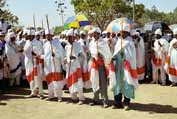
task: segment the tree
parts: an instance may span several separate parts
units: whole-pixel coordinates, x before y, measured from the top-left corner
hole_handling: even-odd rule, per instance
[[[62,32],[64,30],[63,26],[56,26],[54,30],[54,34],[58,34]]]
[[[9,10],[5,10],[4,7],[8,4],[6,4],[5,0],[0,0],[0,19],[3,19],[8,22],[12,24],[18,24],[18,20],[19,20],[17,16],[13,15]]]
[[[131,6],[127,4],[125,0],[71,0],[71,2],[74,6],[75,8],[75,12],[78,13],[80,12],[86,15],[93,25],[94,24],[98,25],[103,31],[109,23],[116,18],[119,17],[125,16],[131,19],[133,11]],[[135,5],[136,12],[137,14],[136,18],[140,18],[142,16],[144,9],[144,5],[142,4],[137,4],[139,5]]]

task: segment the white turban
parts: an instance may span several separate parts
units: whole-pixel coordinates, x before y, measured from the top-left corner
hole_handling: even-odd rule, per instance
[[[89,30],[88,33],[88,34],[92,34],[93,32],[93,30]]]
[[[154,34],[157,35],[162,35],[162,33],[161,29],[157,29]]]
[[[8,37],[9,39],[17,36],[15,34],[14,32],[10,32],[9,34],[8,32]]]
[[[41,35],[41,32],[40,31],[36,31],[35,33],[36,37],[37,35]]]
[[[131,36],[138,35],[136,36],[140,36],[140,33],[134,30],[133,30],[130,32]]]
[[[103,31],[102,34],[107,34],[108,32],[107,31]]]
[[[77,29],[75,29],[74,32],[75,35],[79,35],[79,30]]]
[[[94,32],[102,34],[101,33],[101,29],[98,27],[96,27],[92,29],[93,34]]]
[[[86,35],[85,31],[80,31],[80,35],[83,35],[81,34]]]
[[[23,30],[23,35],[28,34],[28,30],[26,29]]]
[[[35,35],[35,31],[33,30],[27,30],[27,35]]]
[[[51,29],[46,29],[45,32],[46,35],[50,35],[48,34],[53,35],[54,33],[55,32]]]
[[[71,29],[67,31],[66,36],[75,36],[74,29]]]
[[[12,29],[8,29],[8,33],[13,32]]]

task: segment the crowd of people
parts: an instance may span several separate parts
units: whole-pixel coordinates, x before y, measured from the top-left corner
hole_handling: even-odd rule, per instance
[[[151,47],[152,51],[150,60],[147,60],[145,47],[144,38],[139,30],[123,30],[118,33],[111,33],[104,31],[102,33],[99,27],[94,27],[90,30],[88,32],[72,28],[68,30],[65,30],[58,35],[54,35],[53,31],[49,29],[38,31],[33,30],[35,29],[26,29],[15,32],[9,29],[7,33],[0,32],[0,86],[2,91],[4,91],[5,82],[8,81],[9,86],[20,85],[21,80],[27,80],[28,81],[31,93],[27,98],[38,97],[44,100],[43,86],[43,82],[47,82],[48,93],[48,97],[46,100],[50,101],[57,96],[58,102],[62,102],[62,95],[64,85],[68,88],[72,101],[77,102],[81,105],[85,103],[85,98],[83,89],[92,89],[93,93],[93,99],[90,105],[96,105],[100,104],[100,100],[101,98],[101,103],[104,108],[108,108],[108,92],[109,88],[113,92],[115,101],[114,108],[121,108],[130,109],[130,101],[135,98],[135,89],[138,89],[139,81],[146,80],[145,72],[148,72],[147,68],[149,64],[152,66],[152,77],[153,81],[150,83],[157,83],[159,80],[162,85],[166,85],[167,75],[173,86],[177,81],[177,28],[173,32],[173,37],[170,41],[164,38],[161,29],[157,29],[154,33],[154,41]]]

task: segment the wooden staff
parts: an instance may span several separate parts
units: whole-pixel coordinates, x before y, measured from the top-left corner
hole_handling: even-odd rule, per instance
[[[69,77],[71,65],[71,59],[70,59],[68,72],[68,77]],[[73,44],[72,42],[71,47],[70,58],[72,56],[73,48]],[[73,28],[73,30],[72,41],[74,41],[74,29],[76,28]]]
[[[50,35],[50,29],[49,24],[48,15],[46,15],[47,28]],[[54,72],[56,72],[55,61],[53,55],[52,58],[53,56],[52,60],[53,58],[54,68]],[[54,51],[53,48],[52,44],[49,40],[52,52],[52,56]],[[55,76],[54,74],[54,78],[57,78]]]
[[[34,29],[36,32],[36,27],[35,16],[35,12],[33,15],[33,21]]]
[[[43,30],[44,28],[43,20],[41,21],[42,27]]]

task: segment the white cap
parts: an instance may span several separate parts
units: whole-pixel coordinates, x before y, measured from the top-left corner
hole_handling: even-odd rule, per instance
[[[134,30],[133,30],[130,32],[131,36],[135,36],[135,35],[139,36],[140,34],[140,33]]]
[[[173,31],[173,35],[177,35],[177,29],[176,27]]]
[[[102,34],[101,33],[101,31],[99,27],[96,27],[92,29],[93,34],[95,32]]]
[[[40,31],[36,31],[35,34],[36,35],[34,36],[41,35],[41,32]]]
[[[61,32],[62,35],[66,35],[67,31],[68,30],[65,30]]]
[[[107,34],[108,32],[107,31],[103,31],[102,34]]]
[[[162,33],[161,29],[157,29],[154,33],[156,35],[162,35]]]
[[[66,35],[68,31],[69,30],[64,30],[63,34]]]
[[[80,31],[80,35],[86,35],[85,31]]]
[[[26,29],[23,30],[23,35],[28,34],[28,30]]]
[[[33,35],[34,37],[35,33],[35,30],[27,30],[27,35]]]
[[[88,33],[89,34],[93,34],[93,30],[89,30]]]
[[[11,38],[16,37],[15,33],[14,32],[10,32],[9,34],[8,32],[8,38]]]
[[[48,34],[53,35],[54,33],[55,32],[51,29],[46,29],[45,32],[46,35],[50,35]]]
[[[12,29],[8,29],[8,33],[13,32]]]
[[[79,35],[79,30],[77,29],[75,29],[74,32],[75,35]]]
[[[71,29],[67,31],[66,36],[74,36],[75,35],[74,30],[75,29]]]

